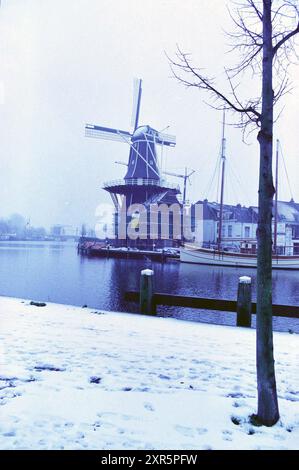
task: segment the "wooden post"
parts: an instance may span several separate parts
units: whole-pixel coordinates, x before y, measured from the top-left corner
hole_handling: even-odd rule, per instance
[[[239,278],[238,290],[237,307],[237,326],[247,327],[251,327],[251,277],[244,276]]]
[[[150,269],[146,269],[141,271],[140,284],[140,313],[150,315],[156,314],[156,307],[153,301],[153,292],[154,288],[153,285],[154,275],[154,271]]]

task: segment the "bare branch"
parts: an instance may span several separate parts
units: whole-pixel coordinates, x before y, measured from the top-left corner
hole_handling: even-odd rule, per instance
[[[225,68],[226,81],[230,89],[228,94],[218,88],[215,79],[206,75],[203,70],[192,65],[190,54],[186,54],[177,46],[174,60],[167,56],[174,77],[187,88],[192,87],[207,91],[210,95],[211,99],[208,105],[217,110],[228,109],[239,116],[234,126],[241,128],[245,132],[249,126],[253,124],[255,128],[261,126],[261,108],[262,96],[248,99],[241,98],[239,83],[244,81],[244,74],[250,70],[253,78],[263,75],[263,64],[262,60],[264,47],[263,28],[263,0],[231,0],[234,6],[233,12],[228,8],[229,15],[235,27],[235,32],[225,32],[230,40],[230,51],[238,51],[240,55],[240,60],[236,66]],[[298,17],[299,13],[297,0],[271,0],[273,55],[273,105],[276,105],[283,96],[291,90],[288,78],[288,67],[294,59],[299,59],[296,54],[294,37],[299,31]]]
[[[249,5],[251,6],[257,15],[261,22],[263,21],[263,16],[262,14],[258,9],[256,5],[254,0],[248,0]]]
[[[273,58],[277,53],[277,52],[281,46],[298,33],[299,33],[299,21],[298,24],[296,28],[288,33],[289,34],[284,35],[281,40],[277,42],[277,43],[273,48]]]
[[[174,76],[178,81],[187,87],[195,87],[209,91],[214,98],[221,100],[223,104],[238,113],[245,113],[247,116],[252,115],[251,120],[255,122],[260,121],[260,113],[252,105],[248,106],[243,106],[237,98],[235,93],[233,94],[235,102],[232,101],[214,86],[214,80],[201,74],[199,69],[193,67],[188,58],[188,54],[182,52],[178,45],[176,56],[179,61],[175,61],[166,54],[167,57],[171,65],[171,69]],[[190,74],[198,80],[192,82],[192,81],[182,78],[175,70],[183,71],[186,74]],[[229,78],[229,80],[233,91],[232,81]]]

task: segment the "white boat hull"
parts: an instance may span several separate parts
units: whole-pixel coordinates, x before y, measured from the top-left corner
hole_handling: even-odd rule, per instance
[[[257,268],[257,259],[256,255],[229,252],[214,250],[192,247],[186,247],[180,249],[180,261],[185,263],[202,264],[206,265],[240,267]],[[299,270],[299,256],[274,256],[272,262],[272,269],[288,269]]]

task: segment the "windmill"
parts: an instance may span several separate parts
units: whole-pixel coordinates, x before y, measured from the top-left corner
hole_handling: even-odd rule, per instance
[[[135,79],[134,86],[134,96],[132,118],[131,123],[133,128],[132,132],[90,124],[86,124],[85,129],[85,137],[116,141],[125,143],[130,146],[129,160],[127,166],[127,171],[123,181],[114,181],[104,184],[104,189],[110,192],[113,201],[117,209],[119,205],[116,195],[124,195],[129,196],[129,204],[136,202],[144,202],[154,193],[164,193],[170,190],[179,192],[178,188],[165,181],[161,176],[158,163],[156,145],[174,147],[176,143],[175,137],[158,131],[147,125],[139,126],[139,120],[142,90],[142,83],[141,79]]]
[[[85,137],[108,140],[126,143],[130,147],[129,156],[126,173],[123,180],[110,181],[104,184],[103,188],[110,193],[113,202],[118,213],[123,203],[123,197],[126,196],[126,206],[128,207],[133,204],[138,203],[145,204],[147,207],[150,203],[157,202],[167,194],[174,196],[180,192],[179,186],[168,182],[162,177],[158,163],[157,146],[175,147],[176,141],[174,136],[160,132],[148,125],[139,126],[139,120],[142,90],[142,83],[141,79],[135,79],[134,84],[134,95],[132,117],[131,121],[132,131],[128,131],[91,124],[85,124]]]

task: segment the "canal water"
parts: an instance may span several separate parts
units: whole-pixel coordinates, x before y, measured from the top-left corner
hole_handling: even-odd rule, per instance
[[[137,260],[90,258],[77,255],[76,243],[50,242],[0,242],[0,295],[18,297],[26,299],[70,304],[108,310],[138,312],[137,304],[124,302],[124,291],[129,290],[138,290],[141,269],[148,268],[154,269],[156,290],[165,293],[226,299],[236,299],[238,279],[242,274],[252,276],[253,288],[253,296],[255,300],[256,270],[250,269],[215,267],[185,264],[174,261],[163,264],[146,260]],[[273,303],[291,305],[299,305],[299,271],[273,271]],[[215,312],[169,307],[159,307],[158,314],[180,319],[230,325],[235,323],[235,313]],[[274,322],[274,330],[299,332],[299,320],[275,317]],[[253,325],[256,317],[253,316]]]

